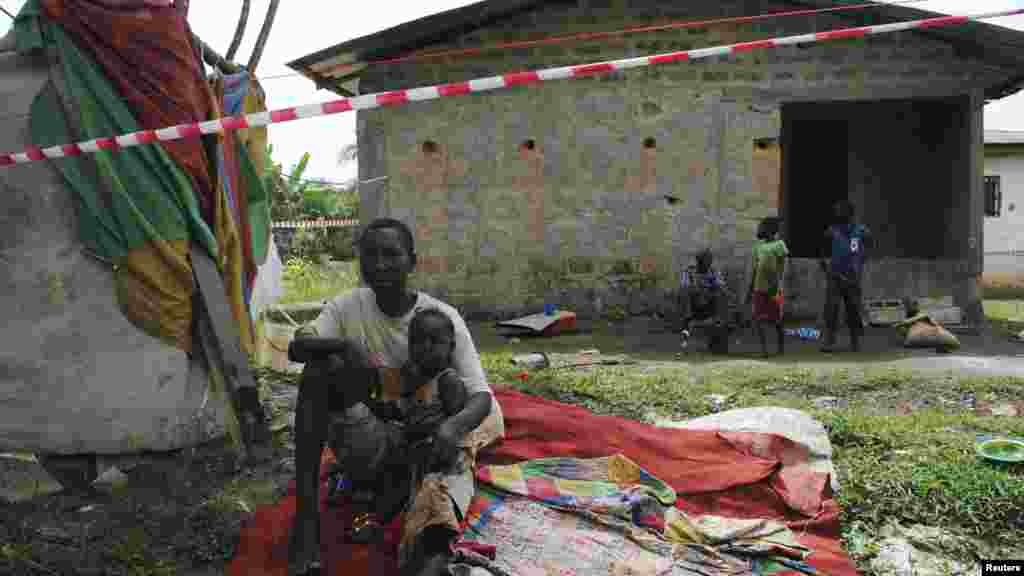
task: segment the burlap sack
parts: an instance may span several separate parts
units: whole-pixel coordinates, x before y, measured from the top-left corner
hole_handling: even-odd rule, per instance
[[[924,348],[929,348],[943,350],[956,350],[960,348],[960,342],[954,335],[928,317],[922,317],[908,327],[904,347],[917,349]]]

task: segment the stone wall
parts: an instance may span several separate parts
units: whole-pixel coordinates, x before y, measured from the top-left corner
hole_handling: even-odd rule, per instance
[[[949,96],[1004,80],[1010,73],[984,66],[945,44],[917,34],[900,34],[758,51],[738,56],[651,67],[594,78],[563,81],[358,113],[361,181],[387,175],[391,179],[361,187],[363,216],[390,215],[414,224],[421,257],[419,284],[468,310],[508,315],[539,307],[546,298],[584,310],[599,310],[623,291],[608,281],[611,270],[630,271],[657,308],[677,284],[681,267],[708,245],[728,268],[743,271],[757,220],[778,211],[778,198],[754,185],[753,152],[756,139],[780,136],[782,102]],[[459,81],[519,70],[592,62],[862,24],[830,15],[799,19],[779,19],[745,26],[723,26],[634,35],[597,42],[579,42],[372,68],[361,81],[361,91],[368,92]],[[732,2],[680,3],[590,0],[574,7],[562,4],[502,22],[501,26],[471,33],[449,47],[464,47],[571,32],[599,31],[687,18],[714,18],[783,9],[787,6]],[[665,194],[681,199],[674,206],[664,202]]]

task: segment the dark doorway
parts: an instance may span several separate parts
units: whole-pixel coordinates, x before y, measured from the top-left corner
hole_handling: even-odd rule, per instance
[[[785,180],[784,219],[786,223],[786,237],[792,257],[801,258],[817,258],[825,255],[824,229],[832,223],[834,202],[848,198],[849,156],[849,125],[847,120],[824,117],[792,117],[788,122],[784,113],[784,144]]]
[[[835,102],[794,103],[782,105],[782,208],[787,243],[794,258],[820,258],[829,250],[822,231],[833,222],[831,207],[836,200],[849,199],[854,203],[858,221],[872,229],[874,239],[868,257],[918,259],[967,258],[968,250],[971,178],[969,160],[965,152],[969,148],[967,115],[970,111],[966,98]]]

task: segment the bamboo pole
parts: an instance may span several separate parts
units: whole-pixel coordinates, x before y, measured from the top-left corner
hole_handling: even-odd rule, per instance
[[[256,69],[261,58],[267,41],[275,19],[280,0],[271,0],[267,13],[248,64],[247,69],[251,74],[255,74]]]
[[[225,57],[229,61],[233,59],[240,45],[246,30],[251,6],[251,0],[243,0],[241,11],[235,33],[232,41]]]

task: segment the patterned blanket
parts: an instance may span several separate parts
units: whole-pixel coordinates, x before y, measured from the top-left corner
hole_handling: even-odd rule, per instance
[[[555,458],[535,460],[514,465],[481,467],[477,475],[480,484],[466,521],[465,541],[496,545],[495,571],[527,576],[587,576],[600,574],[654,576],[768,575],[792,569],[814,575],[814,569],[802,562],[810,552],[799,545],[791,531],[782,524],[766,520],[738,520],[707,516],[691,519],[673,506],[677,497],[673,489],[621,455],[594,459]]]

